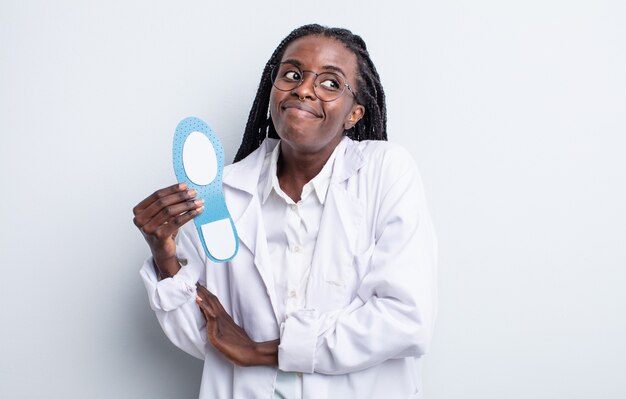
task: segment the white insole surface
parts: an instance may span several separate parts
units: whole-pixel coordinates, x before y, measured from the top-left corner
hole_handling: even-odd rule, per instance
[[[182,154],[182,159],[185,172],[190,181],[198,185],[206,185],[210,183],[215,179],[217,172],[217,161],[214,148],[208,137],[199,132],[192,132],[185,141]]]
[[[222,219],[217,221],[205,224],[201,226],[202,233],[204,238],[205,244],[210,254],[215,258],[219,260],[224,260],[232,257],[236,249],[236,243],[231,224],[230,219]]]

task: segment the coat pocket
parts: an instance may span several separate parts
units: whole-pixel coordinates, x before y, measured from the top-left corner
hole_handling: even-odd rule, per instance
[[[339,309],[349,304],[355,292],[355,285],[356,273],[351,266],[341,266],[327,269],[322,276],[321,281],[325,298],[325,301],[329,310]]]
[[[351,256],[349,260],[341,262],[333,267],[326,268],[322,276],[322,283],[329,305],[334,309],[340,308],[346,306],[353,300],[356,295],[360,281],[367,272],[374,248],[372,244],[367,250],[359,254]]]

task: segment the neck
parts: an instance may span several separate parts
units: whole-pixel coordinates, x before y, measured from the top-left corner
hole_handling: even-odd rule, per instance
[[[324,148],[322,151],[314,153],[297,153],[281,143],[281,152],[278,160],[277,169],[277,175],[281,189],[291,198],[296,202],[300,201],[303,186],[318,175],[330,157],[335,147],[329,148]]]

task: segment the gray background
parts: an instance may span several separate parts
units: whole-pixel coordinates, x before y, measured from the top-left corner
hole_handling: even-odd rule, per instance
[[[428,399],[625,398],[626,337],[626,159],[626,5],[622,0],[461,1],[376,2],[362,1],[271,2],[147,1],[0,1],[0,220],[0,398],[194,398],[198,391],[202,364],[169,345],[149,308],[137,270],[149,251],[131,221],[131,208],[148,193],[174,182],[170,161],[170,141],[177,122],[190,114],[204,118],[222,136],[229,161],[236,152],[263,65],[279,41],[294,27],[311,21],[348,27],[365,37],[385,86],[389,104],[389,137],[410,149],[421,168],[440,242],[440,311],[434,340],[423,375]]]

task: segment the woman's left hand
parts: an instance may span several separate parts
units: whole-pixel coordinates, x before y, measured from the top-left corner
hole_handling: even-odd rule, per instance
[[[269,365],[274,366],[278,365],[277,357],[279,340],[258,343],[251,340],[245,331],[235,323],[231,316],[225,311],[218,298],[202,285],[198,283],[196,301],[200,308],[204,316],[207,323],[207,332],[208,338],[212,345],[232,362],[239,366]]]

